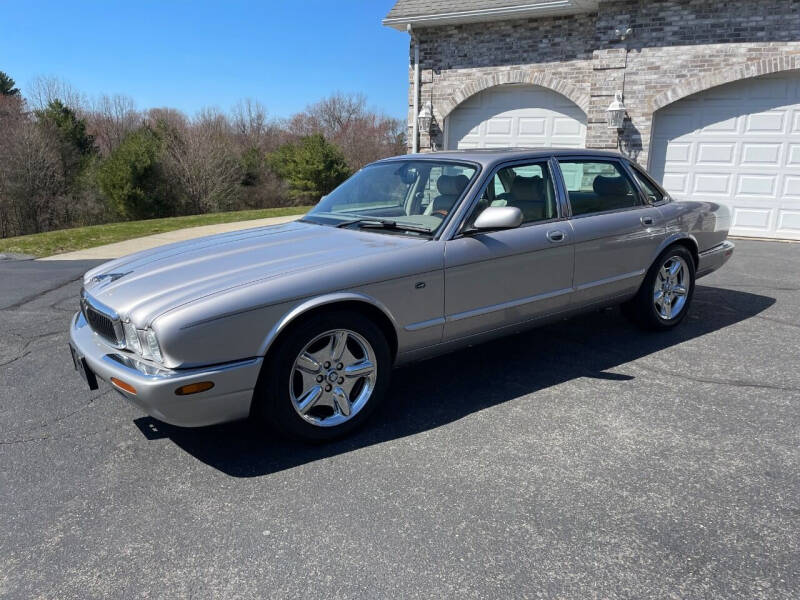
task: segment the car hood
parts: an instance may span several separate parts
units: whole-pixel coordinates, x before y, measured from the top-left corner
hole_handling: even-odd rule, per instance
[[[163,246],[114,260],[88,271],[84,277],[84,289],[95,299],[141,327],[168,310],[199,299],[245,285],[303,271],[310,271],[344,263],[425,243],[425,239],[331,227],[296,221],[291,223],[226,233]]]

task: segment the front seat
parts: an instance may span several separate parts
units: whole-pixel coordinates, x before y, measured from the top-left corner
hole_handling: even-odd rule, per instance
[[[431,214],[438,214],[445,217],[450,211],[463,192],[469,181],[468,177],[462,174],[453,176],[441,175],[437,181],[437,189],[440,195],[433,199],[432,204]]]
[[[544,181],[540,176],[524,177],[518,175],[513,179],[510,192],[510,197],[507,201],[507,205],[519,208],[523,214],[523,222],[537,221],[546,219],[546,201],[544,191]]]

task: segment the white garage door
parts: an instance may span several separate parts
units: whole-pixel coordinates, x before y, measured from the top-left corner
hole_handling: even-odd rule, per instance
[[[800,73],[796,72],[739,81],[717,87],[677,102],[656,113],[651,164],[653,174],[675,198],[721,202],[732,208],[732,233],[737,235],[800,239]]]
[[[446,121],[447,148],[538,147],[544,146],[567,147],[585,147],[586,116],[580,108],[566,97],[542,87],[525,85],[505,85],[485,90],[471,97],[454,109]]]

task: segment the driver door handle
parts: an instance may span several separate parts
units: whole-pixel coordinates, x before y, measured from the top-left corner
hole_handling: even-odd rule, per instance
[[[551,242],[555,243],[564,241],[566,239],[566,235],[563,231],[559,230],[552,230],[547,232],[547,239]]]
[[[641,222],[642,224],[647,226],[652,225],[654,221],[653,217],[648,216],[644,216],[642,217],[641,218]]]

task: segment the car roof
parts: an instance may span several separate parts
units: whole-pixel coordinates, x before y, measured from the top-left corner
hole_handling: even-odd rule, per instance
[[[479,163],[484,167],[491,167],[500,162],[562,155],[604,158],[620,158],[621,154],[617,152],[582,148],[565,148],[540,147],[536,148],[485,148],[441,151],[403,155],[392,157],[378,162],[401,160],[434,160],[441,159]]]

